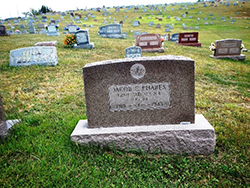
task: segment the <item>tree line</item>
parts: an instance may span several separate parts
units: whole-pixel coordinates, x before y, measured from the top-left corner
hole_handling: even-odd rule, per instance
[[[31,7],[30,11],[21,13],[24,14],[26,16],[30,15],[31,16],[40,15],[38,14],[44,13],[53,12],[53,10],[47,6],[43,5],[42,5],[41,9],[36,10],[32,8]]]

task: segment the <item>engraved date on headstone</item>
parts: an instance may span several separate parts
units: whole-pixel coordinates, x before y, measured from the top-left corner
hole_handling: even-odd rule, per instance
[[[170,99],[170,83],[166,82],[162,82],[160,83],[152,83],[138,84],[116,85],[112,85],[108,87],[109,101],[109,110],[112,112],[126,111],[141,110],[145,110],[166,109],[171,108]]]

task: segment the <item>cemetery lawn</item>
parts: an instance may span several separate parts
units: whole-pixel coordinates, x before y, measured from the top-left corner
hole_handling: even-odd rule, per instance
[[[200,4],[194,5],[195,9],[187,11],[196,19],[179,22],[172,19],[175,15],[179,16],[187,10],[178,10],[179,5],[174,6],[175,12],[171,11],[171,6],[167,7],[165,15],[171,15],[171,20],[163,19],[162,24],[175,23],[172,33],[185,32],[182,28],[182,23],[193,26],[199,25],[199,40],[202,44],[202,48],[182,46],[166,41],[164,43],[165,53],[143,53],[142,56],[179,55],[190,57],[195,60],[195,88],[196,114],[202,114],[216,130],[216,145],[214,154],[207,156],[168,155],[160,152],[152,154],[142,151],[125,152],[111,148],[102,148],[98,146],[83,146],[77,145],[70,140],[70,136],[77,123],[81,119],[87,119],[82,74],[82,67],[88,63],[105,60],[125,58],[125,48],[132,46],[136,42],[130,30],[141,30],[150,33],[164,34],[164,27],[157,29],[148,26],[148,22],[153,20],[157,25],[158,21],[153,19],[157,13],[151,16],[149,12],[143,13],[129,11],[125,13],[121,9],[120,14],[111,9],[112,15],[118,21],[124,19],[124,14],[129,16],[121,30],[129,35],[126,39],[108,39],[98,36],[98,26],[104,26],[102,12],[92,11],[100,22],[96,22],[91,19],[84,23],[95,25],[93,28],[89,28],[90,42],[94,42],[95,46],[93,50],[65,48],[62,41],[64,37],[62,31],[67,21],[70,22],[69,15],[60,26],[60,36],[49,36],[38,34],[28,34],[0,37],[0,90],[7,119],[21,119],[22,121],[11,130],[8,137],[0,141],[0,187],[250,187],[250,52],[243,52],[246,57],[245,61],[240,61],[225,59],[213,59],[209,57],[212,53],[209,49],[210,43],[218,40],[227,38],[242,39],[246,48],[250,51],[250,19],[243,19],[243,12],[250,12],[250,2],[241,7],[232,5],[228,7],[220,5],[214,12],[214,7],[204,7]],[[21,67],[9,67],[9,52],[14,49],[33,46],[37,42],[58,40],[57,51],[59,65],[52,67],[39,66]],[[212,13],[217,18],[212,25],[205,26],[203,22],[196,21],[198,16],[202,19]],[[141,25],[135,29],[132,25],[132,21],[137,19],[142,14]],[[234,16],[240,17],[233,25],[231,21],[221,22],[221,16],[225,16],[227,21]],[[236,15],[237,10],[242,13]],[[61,17],[56,15],[55,20]],[[198,15],[198,10],[203,13]],[[147,19],[150,15],[152,19]]]

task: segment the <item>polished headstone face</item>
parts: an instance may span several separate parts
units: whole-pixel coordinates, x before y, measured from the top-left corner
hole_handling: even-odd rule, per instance
[[[87,64],[83,69],[84,86],[85,92],[88,123],[88,127],[106,127],[144,125],[179,124],[182,122],[187,122],[194,123],[195,108],[194,101],[194,60],[180,56],[159,56],[155,57],[145,57],[129,59],[112,60]]]
[[[159,34],[143,34],[145,35],[140,35],[136,37],[136,45],[141,47],[142,49],[151,48],[159,48],[161,47],[161,43],[160,36]]]
[[[192,32],[194,33],[189,32],[191,33],[179,33],[179,41],[177,42],[182,43],[197,43],[198,41],[198,32]]]
[[[242,41],[239,39],[223,39],[225,40],[221,40],[215,41],[216,50],[214,55],[216,56],[220,56],[220,55],[224,56],[231,55],[240,55],[241,53],[241,45]]]

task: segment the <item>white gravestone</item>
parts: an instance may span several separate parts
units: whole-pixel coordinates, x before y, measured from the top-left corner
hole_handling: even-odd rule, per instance
[[[43,65],[52,66],[57,65],[58,61],[57,52],[56,47],[52,46],[40,46],[36,47],[32,47],[22,48],[14,50],[11,50],[10,53],[9,66],[24,66],[39,65]]]

